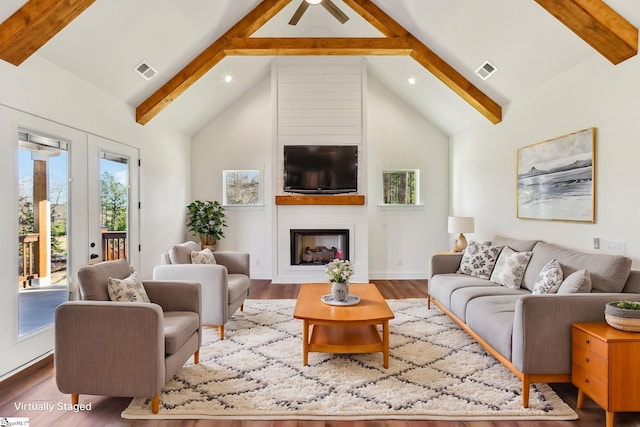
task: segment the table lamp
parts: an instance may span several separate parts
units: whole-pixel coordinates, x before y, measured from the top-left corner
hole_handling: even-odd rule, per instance
[[[474,232],[474,217],[464,217],[448,216],[448,232],[454,234],[458,234],[455,243],[453,250],[455,252],[460,252],[464,250],[467,245],[467,241],[463,233],[470,233]]]

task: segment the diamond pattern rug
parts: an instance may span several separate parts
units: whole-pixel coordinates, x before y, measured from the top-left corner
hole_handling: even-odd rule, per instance
[[[219,342],[217,329],[206,328],[200,354],[200,365],[193,365],[191,361],[162,390],[159,414],[152,415],[148,400],[139,398],[133,400],[121,415],[125,419],[320,419],[347,420],[382,419],[463,420],[569,420],[578,418],[576,413],[545,384],[532,384],[530,395],[530,408],[521,407],[520,381],[437,308],[426,309],[426,299],[387,300],[395,315],[390,322],[390,362],[388,370],[382,367],[382,353],[346,355],[318,353],[309,353],[309,366],[302,366],[302,321],[292,318],[295,300],[246,300],[244,312],[237,312],[225,327],[225,340]]]

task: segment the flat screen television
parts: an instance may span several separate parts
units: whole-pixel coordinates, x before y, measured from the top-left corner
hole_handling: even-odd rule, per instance
[[[351,193],[357,192],[358,165],[357,160],[358,147],[354,145],[289,145],[284,147],[284,192],[311,194],[328,194]]]

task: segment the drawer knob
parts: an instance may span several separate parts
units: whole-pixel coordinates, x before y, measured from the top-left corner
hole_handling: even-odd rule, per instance
[[[587,383],[589,383],[589,379],[587,378],[585,379],[585,383],[589,384]]]
[[[586,344],[589,344],[590,342],[590,341],[588,338],[585,340]]]
[[[590,360],[587,356],[585,359],[586,363],[589,363]]]

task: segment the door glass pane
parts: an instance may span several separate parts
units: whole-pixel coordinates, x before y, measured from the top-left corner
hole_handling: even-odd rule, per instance
[[[128,158],[107,152],[100,152],[100,220],[102,239],[102,252],[103,260],[127,259],[128,247],[127,237],[129,194]]]
[[[68,185],[68,142],[62,141],[21,130],[19,134],[18,165],[18,216],[19,220],[18,251],[19,255],[18,270],[19,308],[18,335],[22,336],[51,325],[55,308],[68,299],[67,251]]]

